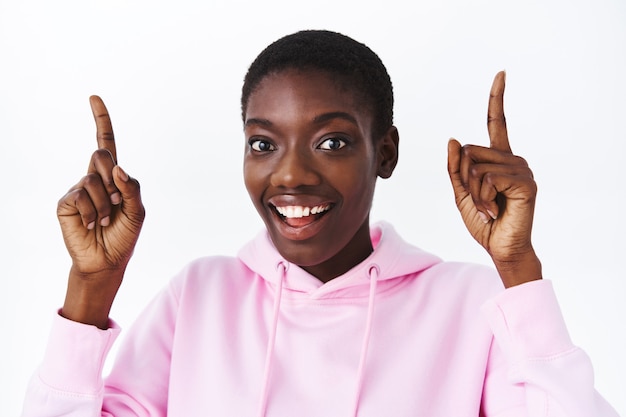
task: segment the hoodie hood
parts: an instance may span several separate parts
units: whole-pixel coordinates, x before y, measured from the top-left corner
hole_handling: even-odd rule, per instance
[[[272,243],[268,233],[264,231],[240,251],[239,256],[242,262],[274,288],[274,305],[267,346],[258,413],[259,417],[265,417],[270,394],[276,337],[279,325],[281,298],[306,298],[310,299],[339,298],[349,299],[364,298],[367,305],[364,327],[357,370],[355,376],[355,385],[350,416],[357,416],[360,405],[373,323],[376,295],[381,292],[402,282],[407,275],[414,275],[442,261],[438,258],[404,242],[389,223],[376,223],[370,230],[372,245],[374,249],[370,256],[344,274],[324,283],[301,268],[286,261],[278,252]]]
[[[377,269],[377,279],[380,285],[393,285],[392,281],[424,270],[442,261],[438,257],[406,243],[389,223],[379,222],[371,226],[370,234],[374,250],[366,259],[344,274],[324,283],[298,266],[290,263],[282,257],[273,244],[267,231],[263,230],[257,237],[242,248],[238,256],[245,265],[271,284],[276,285],[282,280],[282,290],[294,297],[320,298],[369,296],[371,268]]]

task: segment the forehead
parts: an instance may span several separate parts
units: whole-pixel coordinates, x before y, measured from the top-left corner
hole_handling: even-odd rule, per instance
[[[364,100],[359,98],[359,94],[339,77],[327,72],[319,70],[309,70],[288,69],[268,74],[261,80],[249,97],[244,119],[256,118],[273,114],[277,116],[305,116],[312,112],[325,112],[340,111],[347,112],[360,119],[369,119],[371,113],[367,107]]]

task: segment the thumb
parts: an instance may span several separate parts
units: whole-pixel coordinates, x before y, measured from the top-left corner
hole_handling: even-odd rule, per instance
[[[448,143],[448,162],[447,166],[450,179],[456,196],[459,196],[461,193],[466,192],[465,188],[463,185],[461,175],[461,144],[456,140],[451,138]]]
[[[122,196],[122,202],[121,207],[123,212],[130,218],[136,221],[142,222],[145,215],[145,211],[141,199],[139,182],[135,179],[130,177],[118,164],[113,169],[113,175],[115,184]]]

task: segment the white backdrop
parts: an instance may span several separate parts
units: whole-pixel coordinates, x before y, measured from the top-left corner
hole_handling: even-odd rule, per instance
[[[69,263],[55,218],[56,201],[83,175],[96,142],[87,96],[101,94],[111,113],[116,133],[120,165],[141,181],[148,218],[112,314],[125,328],[158,289],[189,260],[205,254],[232,254],[262,226],[243,188],[241,166],[243,143],[239,104],[240,87],[246,68],[259,51],[276,38],[300,29],[323,28],[340,31],[368,44],[381,56],[391,74],[396,94],[396,121],[401,137],[401,158],[393,178],[379,182],[372,218],[391,220],[406,239],[445,258],[486,263],[490,260],[468,235],[455,209],[446,171],[446,142],[451,135],[464,142],[488,144],[485,123],[488,91],[495,72],[507,69],[505,103],[512,148],[531,163],[540,188],[534,236],[546,277],[553,280],[574,341],[588,352],[595,365],[597,387],[622,415],[626,415],[626,324],[626,275],[623,271],[625,223],[624,173],[626,102],[626,5],[622,0],[519,2],[489,0],[412,2],[400,0],[369,2],[361,0],[302,2],[269,0],[265,1],[16,1],[0,0],[0,174],[2,179],[0,277],[0,324],[2,329],[0,415],[18,415],[27,380],[40,360],[54,310],[62,304]]]

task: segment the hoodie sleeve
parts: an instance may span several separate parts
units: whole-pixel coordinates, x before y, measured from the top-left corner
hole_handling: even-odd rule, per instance
[[[110,375],[104,381],[102,374],[106,357],[121,329],[112,321],[110,329],[101,330],[93,326],[73,322],[63,318],[59,314],[55,317],[43,361],[29,383],[21,417],[44,417],[48,416],[91,417],[109,416],[122,417],[139,416],[164,417],[167,412],[167,384],[169,377],[171,350],[177,303],[172,291],[167,287],[142,313],[121,346]]]
[[[484,416],[563,417],[618,417],[617,412],[595,391],[593,370],[590,360],[583,350],[573,345],[565,325],[551,282],[545,279],[510,288],[485,303],[482,308],[494,335],[484,388],[482,411]]]

